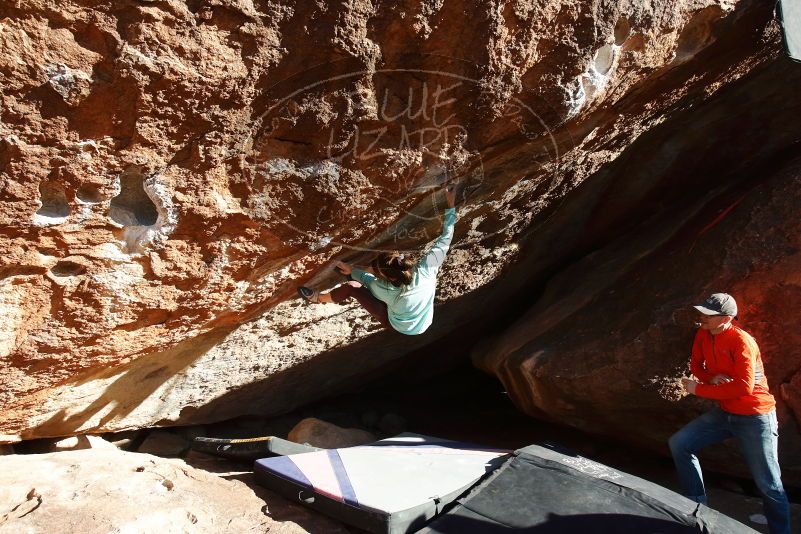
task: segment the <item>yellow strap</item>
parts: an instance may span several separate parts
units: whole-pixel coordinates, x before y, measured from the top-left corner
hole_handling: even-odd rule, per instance
[[[267,441],[271,440],[274,436],[270,436],[268,437],[260,437],[245,439],[234,439],[230,440],[230,443],[245,443],[250,442]]]

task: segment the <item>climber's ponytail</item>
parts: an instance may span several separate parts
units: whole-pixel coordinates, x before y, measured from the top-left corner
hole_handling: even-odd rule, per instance
[[[372,265],[374,273],[397,287],[404,285],[408,285],[412,282],[414,274],[414,264],[411,259],[405,257],[397,251],[381,252],[378,257],[373,260]]]

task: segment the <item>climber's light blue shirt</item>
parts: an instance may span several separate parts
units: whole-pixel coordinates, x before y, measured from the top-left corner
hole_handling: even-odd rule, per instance
[[[447,254],[454,232],[454,227],[457,217],[455,208],[447,208],[445,212],[442,233],[431,248],[419,262],[414,266],[412,282],[406,286],[397,287],[361,269],[353,268],[351,276],[369,290],[377,298],[387,304],[390,324],[399,332],[409,335],[422,334],[432,323],[437,274]]]

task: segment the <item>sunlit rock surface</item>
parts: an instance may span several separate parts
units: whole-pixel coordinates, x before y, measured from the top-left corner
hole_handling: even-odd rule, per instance
[[[117,451],[112,445],[110,449],[93,449],[45,454],[1,456],[0,460],[3,482],[0,492],[0,506],[4,512],[0,519],[0,533],[47,532],[61,531],[82,534],[105,532],[217,533],[265,532],[283,534],[299,534],[310,532],[345,534],[346,530],[333,521],[288,502],[274,494],[255,485],[251,474],[236,472],[221,473],[219,477],[203,469],[197,469],[178,459],[166,459],[146,454]],[[250,485],[238,479],[243,477]]]
[[[475,361],[519,390],[518,402],[533,414],[545,411],[521,385],[534,371],[525,367],[506,377],[508,349],[559,326],[562,336],[576,336],[570,316],[587,305],[609,327],[597,334],[627,348],[639,333],[616,325],[627,318],[616,297],[598,302],[589,290],[529,331],[525,318],[505,334],[496,320],[538,304],[544,283],[557,274],[575,289],[593,281],[585,257],[609,253],[619,272],[671,241],[687,219],[703,226],[715,220],[708,206],[737,188],[755,192],[768,161],[787,158],[799,135],[798,71],[781,57],[780,35],[771,4],[759,1],[541,2],[480,3],[431,1],[386,4],[357,0],[340,3],[202,0],[134,3],[22,0],[0,5],[0,316],[0,440],[212,421],[249,412],[278,413],[365,382],[408,353],[452,332],[482,337]],[[334,258],[366,263],[377,248],[419,251],[438,235],[443,207],[437,188],[455,177],[461,179],[461,204],[453,250],[442,272],[435,326],[414,339],[383,330],[356,306],[303,306],[293,297],[302,282],[322,287],[340,281],[329,267]],[[677,378],[684,353],[646,363],[626,399],[589,388],[586,403],[607,394],[610,408],[650,402],[661,416],[659,436],[693,411],[666,402],[675,392],[652,384]],[[711,288],[736,290],[736,269],[723,281],[720,255],[663,304],[675,307]],[[792,356],[770,354],[764,346],[774,389],[786,391],[783,422],[791,421],[799,387]],[[689,331],[665,342],[681,348]],[[566,350],[570,360],[599,357]],[[766,292],[778,278],[753,284]],[[579,409],[569,422],[583,425]],[[797,288],[790,276],[782,292]],[[755,304],[766,295],[747,293]]]

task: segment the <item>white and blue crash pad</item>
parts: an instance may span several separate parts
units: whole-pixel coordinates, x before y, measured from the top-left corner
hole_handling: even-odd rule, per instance
[[[470,444],[407,433],[363,446],[325,450],[257,460],[254,469],[258,483],[298,502],[370,532],[392,534],[416,531],[441,512],[443,508],[468,490],[485,476],[498,468],[506,459],[511,451],[484,448]]]

